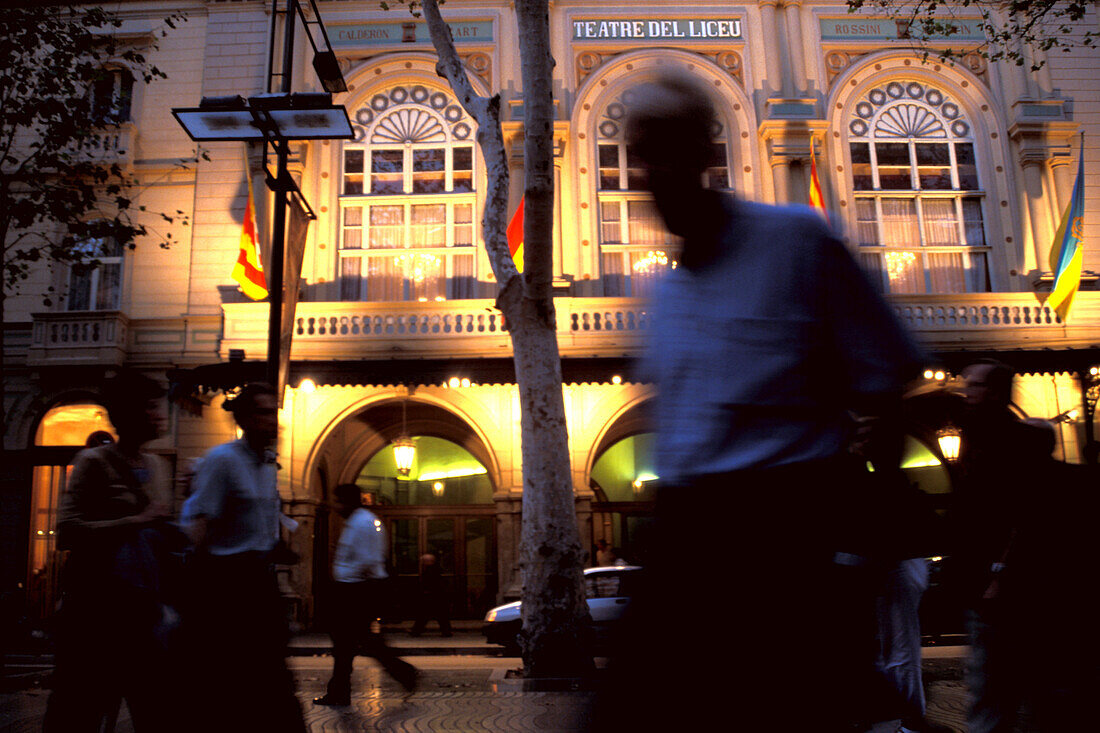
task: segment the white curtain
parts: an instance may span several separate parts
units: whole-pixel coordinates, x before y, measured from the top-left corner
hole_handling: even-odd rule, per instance
[[[379,205],[370,207],[370,227],[369,246],[373,249],[402,248],[404,244],[404,205]]]
[[[666,233],[663,223],[654,205],[649,201],[630,201],[627,204],[628,212],[629,240],[631,244],[658,245],[664,244],[667,240]]]
[[[929,246],[956,246],[961,244],[960,239],[955,199],[922,199],[921,203],[924,223],[924,245]]]
[[[962,252],[927,252],[932,293],[961,293],[967,291],[966,275],[964,265],[964,256]]]
[[[920,240],[915,202],[914,198],[884,198],[881,202],[883,219],[882,223],[883,239],[882,243],[888,246],[920,246]]]
[[[419,248],[441,247],[446,246],[446,204],[434,204],[412,205],[411,210],[411,216],[410,247]]]

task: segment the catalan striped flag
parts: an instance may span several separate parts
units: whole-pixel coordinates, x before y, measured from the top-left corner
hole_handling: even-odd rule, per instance
[[[524,199],[522,196],[520,202],[507,228],[506,233],[510,253],[518,271],[522,274],[524,267],[523,263],[524,257]]]
[[[829,216],[825,206],[821,188],[817,172],[813,138],[811,137],[810,143],[811,147],[811,160],[810,181],[809,202],[810,206],[820,212],[827,222],[829,221]]]
[[[246,158],[245,163],[245,170],[248,192],[238,256],[232,272],[232,277],[238,284],[240,289],[245,295],[254,300],[260,300],[268,296],[266,281],[259,255],[259,241],[256,224],[251,177]]]
[[[1065,211],[1053,241],[1050,253],[1050,265],[1055,277],[1051,293],[1047,299],[1047,304],[1054,308],[1060,318],[1065,321],[1080,283],[1083,261],[1084,217],[1083,141],[1082,136],[1078,171],[1071,199]]]

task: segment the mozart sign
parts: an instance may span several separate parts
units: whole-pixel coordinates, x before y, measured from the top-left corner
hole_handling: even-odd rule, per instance
[[[613,19],[577,19],[572,21],[573,41],[600,40],[645,40],[660,41],[677,40],[681,41],[700,40],[743,40],[741,19],[737,17],[713,17],[709,18]]]

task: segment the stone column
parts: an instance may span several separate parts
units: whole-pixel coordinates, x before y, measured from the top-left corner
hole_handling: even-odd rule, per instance
[[[778,27],[776,14],[777,6],[777,0],[764,0],[760,5],[763,35],[765,40],[764,46],[765,65],[769,92],[782,95],[784,77],[782,59],[782,51],[768,43],[768,39],[778,39]]]
[[[783,9],[787,30],[791,76],[791,83],[795,96],[803,96],[807,90],[807,78],[801,21],[801,6],[799,1],[785,3]]]
[[[1047,259],[1046,252],[1053,234],[1049,209],[1044,200],[1045,195],[1043,177],[1044,159],[1037,157],[1025,157],[1020,161],[1023,168],[1023,190],[1027,203],[1035,265],[1040,271],[1044,270]]]
[[[782,204],[791,202],[791,162],[787,156],[781,155],[772,155],[770,162],[772,169],[773,184],[775,199],[775,203]]]

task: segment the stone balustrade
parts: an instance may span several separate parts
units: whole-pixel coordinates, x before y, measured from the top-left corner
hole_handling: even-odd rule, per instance
[[[498,356],[511,352],[503,317],[490,299],[411,303],[299,302],[294,323],[292,358],[296,360]],[[1048,345],[1061,349],[1100,334],[1100,293],[1080,293],[1068,327],[1032,293],[1005,293],[893,296],[889,299],[900,321],[931,349],[973,346],[977,348],[1033,348]],[[563,356],[629,356],[637,353],[649,324],[650,306],[647,301],[629,298],[561,298],[556,299],[559,347]],[[230,348],[244,348],[249,358],[261,358],[266,349],[267,307],[265,303],[224,304],[224,335],[220,350],[224,359]]]
[[[52,366],[86,364],[122,364],[126,359],[128,320],[120,311],[80,311],[78,312],[42,313],[34,314],[30,347],[28,351],[28,366]]]

